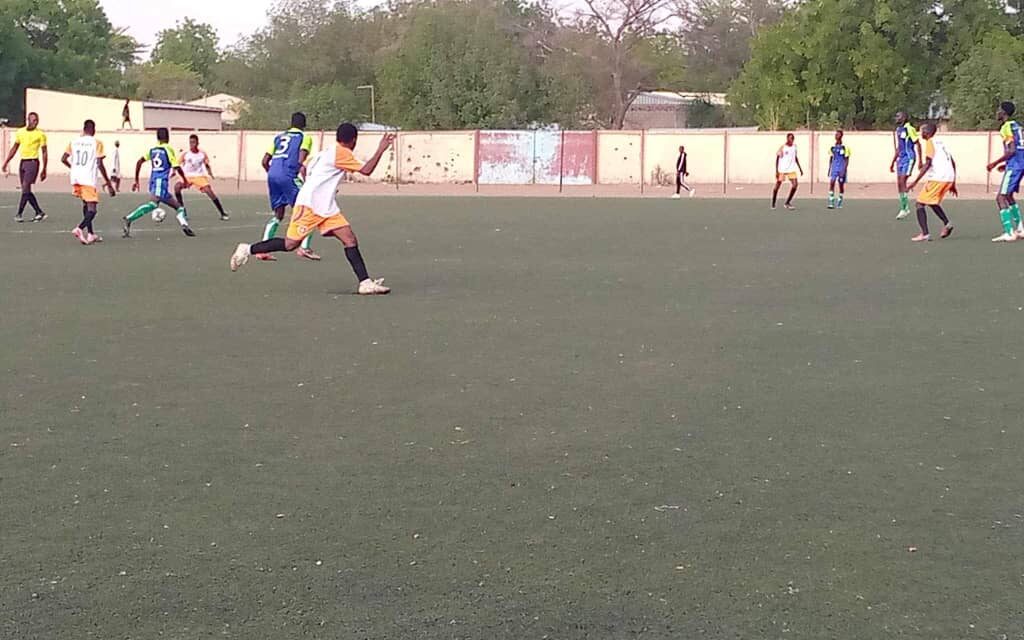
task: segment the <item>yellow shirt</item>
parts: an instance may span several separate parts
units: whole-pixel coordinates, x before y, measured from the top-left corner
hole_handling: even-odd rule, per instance
[[[15,142],[20,145],[19,149],[21,160],[32,160],[40,158],[40,148],[47,146],[47,139],[45,134],[41,130],[37,128],[30,131],[26,128],[21,128],[16,131]]]

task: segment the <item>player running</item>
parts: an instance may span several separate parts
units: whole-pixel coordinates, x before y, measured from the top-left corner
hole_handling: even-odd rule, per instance
[[[275,136],[273,143],[262,159],[262,165],[267,172],[268,188],[273,215],[265,227],[263,237],[264,241],[274,238],[287,208],[294,207],[306,173],[305,163],[313,148],[313,141],[311,136],[304,132],[306,125],[306,115],[297,111],[291,118],[291,128]],[[307,236],[297,252],[298,256],[312,260],[322,259],[311,250],[311,236]],[[260,254],[256,257],[265,260],[276,260],[273,256]]]
[[[93,222],[98,210],[99,195],[97,188],[98,176],[102,176],[104,185],[112,198],[116,192],[107,173],[103,160],[105,156],[103,144],[95,138],[95,122],[87,119],[84,123],[82,136],[69,143],[60,161],[70,169],[69,176],[73,189],[73,195],[82,200],[83,221],[71,232],[83,245],[90,245],[104,240],[94,232]]]
[[[167,128],[158,128],[157,133],[158,144],[137,161],[132,191],[137,192],[140,188],[140,174],[142,165],[149,160],[152,166],[149,184],[149,200],[123,219],[123,237],[127,238],[131,237],[131,224],[156,209],[161,202],[166,203],[177,211],[176,217],[184,234],[190,237],[195,236],[195,232],[189,226],[185,207],[170,193],[170,178],[173,171],[183,180],[187,180],[179,164],[176,153],[169,143],[169,132]]]
[[[835,145],[831,146],[828,172],[829,180],[828,209],[842,208],[844,200],[850,157],[850,149],[843,141],[844,133],[841,129],[835,132]],[[839,193],[837,199],[836,190],[837,183],[839,188]]]
[[[993,242],[1013,242],[1019,239],[1024,239],[1024,228],[1019,207],[1014,194],[1018,192],[1024,172],[1024,130],[1012,117],[1015,112],[1014,102],[1002,102],[996,113],[996,118],[1002,124],[999,132],[1004,144],[1004,154],[987,165],[988,172],[998,167],[1005,170],[996,199],[1004,233],[992,239]]]
[[[685,146],[679,146],[679,155],[676,164],[676,191],[672,198],[677,199],[681,198],[680,190],[685,189],[692,198],[695,194],[695,189],[689,186],[685,183],[685,179],[689,176],[687,164],[688,159],[688,155],[685,150]]]
[[[896,172],[900,206],[896,219],[901,220],[909,216],[909,192],[907,186],[908,178],[913,174],[917,158],[921,157],[921,147],[917,130],[910,124],[908,116],[903,110],[895,115],[894,146],[894,156],[890,166],[890,172]]]
[[[907,186],[910,191],[924,178],[928,178],[924,188],[917,198],[917,217],[921,232],[912,238],[912,242],[925,242],[931,240],[928,228],[925,206],[929,206],[944,225],[940,238],[947,238],[953,232],[953,228],[941,205],[947,193],[957,196],[956,175],[956,162],[942,141],[933,140],[937,129],[933,123],[925,123],[921,129],[921,137],[924,141],[923,150],[923,160],[918,176]]]
[[[358,246],[358,241],[347,220],[341,213],[335,197],[340,181],[346,172],[370,176],[385,152],[394,141],[394,134],[384,134],[375,153],[364,166],[351,153],[357,143],[358,131],[351,123],[344,123],[337,129],[336,144],[318,153],[310,164],[305,181],[297,198],[285,238],[272,238],[252,245],[239,244],[230,259],[230,267],[233,272],[246,263],[250,255],[296,250],[304,239],[315,231],[324,236],[334,235],[343,245],[346,256],[358,280],[358,293],[362,295],[377,295],[389,293],[390,289],[383,285],[383,280],[370,279]]]
[[[193,133],[189,138],[189,150],[182,153],[182,165],[185,181],[176,181],[174,189],[177,200],[184,207],[183,190],[191,187],[195,187],[212,201],[220,215],[220,220],[226,221],[231,218],[225,211],[217,195],[213,190],[211,182],[213,174],[207,154],[199,149],[199,136]]]
[[[797,170],[801,177],[804,173],[798,157],[794,133],[787,133],[785,144],[779,149],[776,155],[775,166],[776,183],[773,191],[771,209],[776,209],[778,192],[784,180],[789,180],[791,184],[791,189],[783,207],[789,210],[795,210],[792,202],[798,188],[798,181]]]
[[[15,221],[19,223],[24,222],[23,213],[26,205],[31,205],[35,213],[33,222],[42,222],[48,216],[41,208],[33,191],[33,186],[38,178],[41,183],[47,179],[48,158],[47,137],[38,127],[39,121],[38,113],[33,112],[28,114],[25,127],[17,130],[15,134],[15,141],[2,165],[2,171],[5,175],[9,174],[9,166],[15,155],[20,149],[19,179],[21,195]],[[43,161],[40,167],[40,157]]]

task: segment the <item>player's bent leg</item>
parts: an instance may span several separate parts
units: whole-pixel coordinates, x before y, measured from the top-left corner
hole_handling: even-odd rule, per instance
[[[383,279],[370,279],[367,269],[359,248],[357,238],[349,225],[330,230],[329,234],[334,236],[343,244],[346,257],[359,282],[357,292],[361,295],[383,295],[390,292],[390,288],[383,284]]]

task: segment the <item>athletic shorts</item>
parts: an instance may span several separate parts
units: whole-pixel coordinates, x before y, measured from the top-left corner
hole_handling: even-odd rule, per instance
[[[294,241],[301,241],[317,230],[323,237],[335,230],[349,225],[347,219],[340,213],[332,214],[326,217],[315,214],[312,209],[306,206],[296,206],[293,211],[287,231],[286,237]]]
[[[898,176],[910,176],[917,156],[900,156],[897,161],[896,170]]]
[[[924,205],[940,205],[953,186],[952,182],[927,181],[917,198],[917,203]]]
[[[73,193],[74,197],[79,198],[86,203],[99,203],[99,196],[97,188],[94,186],[74,184],[73,187]]]
[[[187,182],[182,183],[183,188],[195,187],[196,189],[201,190],[211,185],[210,178],[203,176],[191,176],[187,178]]]
[[[170,182],[169,178],[151,177],[149,185],[149,193],[155,197],[162,201],[168,199],[170,196]]]
[[[999,195],[1008,195],[1019,192],[1022,179],[1024,176],[1024,167],[1012,167],[1008,165],[1005,170],[999,191]]]
[[[272,210],[282,207],[294,206],[300,189],[300,181],[296,178],[280,178],[270,177],[268,180],[268,185],[270,204]]]
[[[776,178],[780,181],[790,180],[794,180],[798,179],[798,172],[787,172],[785,173],[778,173]]]
[[[847,173],[845,169],[839,171],[834,170],[830,172],[829,177],[830,182],[835,181],[840,184],[845,185],[847,181]]]
[[[40,161],[37,159],[24,159],[20,161],[19,170],[19,179],[23,185],[26,181],[30,184],[35,184],[39,175],[40,165]]]

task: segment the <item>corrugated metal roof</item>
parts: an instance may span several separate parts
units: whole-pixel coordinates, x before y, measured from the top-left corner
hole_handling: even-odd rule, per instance
[[[723,106],[727,104],[725,93],[680,92],[666,91],[648,91],[639,93],[634,101],[635,105],[688,105],[697,102],[707,102],[713,105]]]
[[[221,113],[223,109],[181,103],[171,102],[143,101],[143,108],[151,108],[168,109],[189,111],[210,112]]]

